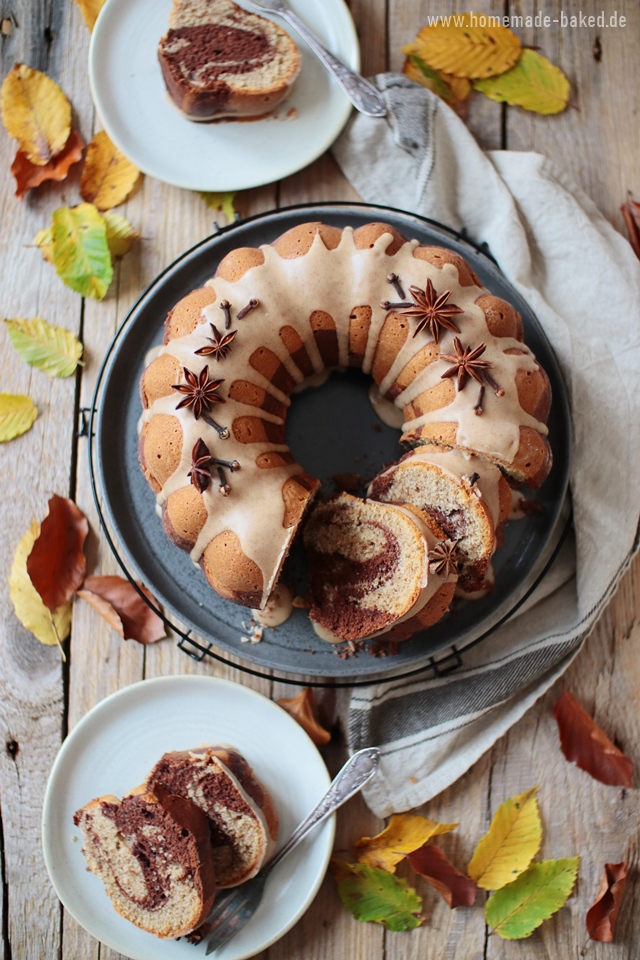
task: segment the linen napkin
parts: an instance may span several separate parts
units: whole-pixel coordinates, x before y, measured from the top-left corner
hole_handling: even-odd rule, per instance
[[[613,229],[590,200],[559,168],[540,154],[497,151],[483,152],[458,116],[429,91],[399,75],[383,74],[374,78],[390,110],[385,121],[354,115],[332,152],[362,200],[428,216],[488,246],[503,273],[528,302],[544,328],[561,366],[572,410],[573,441],[571,481],[575,537],[566,543],[540,587],[516,616],[464,655],[463,667],[447,677],[420,676],[353,690],[348,710],[348,738],[350,751],[377,744],[382,750],[381,771],[364,793],[369,807],[381,817],[422,804],[454,782],[540,697],[568,666],[614,592],[636,549],[640,506],[640,401],[637,383],[640,372],[640,264],[628,243]]]

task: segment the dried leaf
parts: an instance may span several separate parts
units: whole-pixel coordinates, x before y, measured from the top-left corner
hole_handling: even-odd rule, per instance
[[[277,700],[277,704],[293,717],[307,733],[316,746],[322,746],[328,743],[332,735],[318,723],[314,715],[314,696],[312,688],[304,688],[296,697]]]
[[[0,93],[3,123],[10,136],[18,140],[19,148],[29,161],[37,166],[43,166],[64,149],[71,132],[71,105],[59,86],[45,74],[24,64],[16,64],[4,80]]]
[[[567,107],[570,95],[570,83],[561,70],[536,51],[525,49],[516,65],[510,70],[500,76],[474,81],[474,88],[492,100],[520,107],[541,114],[547,115],[560,113]]]
[[[93,576],[86,579],[77,594],[88,602],[126,639],[132,639],[144,645],[154,643],[166,636],[164,621],[154,612],[128,580],[118,576]],[[150,602],[157,606],[157,601],[147,589],[138,585]]]
[[[617,864],[606,863],[604,875],[595,901],[587,913],[586,924],[589,936],[593,940],[604,942],[613,942],[618,915],[624,892],[628,875],[628,863],[625,861]]]
[[[67,377],[74,373],[82,355],[83,346],[71,332],[62,327],[47,322],[40,318],[27,319],[14,318],[4,320],[14,347],[25,362],[53,377]]]
[[[228,222],[233,222],[236,217],[236,213],[234,205],[235,192],[220,193],[218,192],[208,192],[198,191],[199,195],[205,202],[208,207],[215,210],[223,213]]]
[[[485,907],[485,917],[490,927],[503,939],[514,940],[528,937],[542,922],[550,917],[562,907],[571,893],[575,883],[580,857],[542,861],[534,863],[514,881],[503,887],[487,900]]]
[[[106,237],[106,225],[104,219],[93,204],[84,203],[72,208],[64,207],[54,211],[52,215],[52,261],[58,274],[65,284],[82,295],[100,300],[105,296],[113,276],[112,261]]]
[[[330,865],[337,884],[341,900],[356,920],[382,923],[388,930],[401,931],[414,929],[422,923],[422,919],[419,915],[422,905],[421,900],[414,890],[408,886],[406,881],[394,876],[386,871],[362,864],[351,864],[338,859],[333,859]]]
[[[27,559],[40,532],[40,524],[34,519],[27,532],[20,541],[16,549],[9,578],[10,595],[16,616],[25,628],[35,635],[40,642],[46,645],[60,644],[69,634],[71,625],[72,603],[67,601],[52,613],[48,610],[32,583],[27,570]]]
[[[640,203],[630,200],[622,205],[620,209],[624,219],[629,241],[637,257],[640,258]]]
[[[468,867],[468,874],[483,889],[498,890],[511,882],[526,869],[539,849],[542,838],[542,828],[536,797],[537,788],[534,787],[517,796],[508,799],[499,806],[491,822],[488,833],[478,843]]]
[[[355,844],[356,848],[363,851],[357,855],[360,862],[371,867],[376,867],[393,873],[397,864],[403,859],[404,855],[418,849],[434,836],[449,832],[457,827],[458,823],[440,824],[426,817],[410,814],[393,815],[384,831],[372,838],[364,837]]]
[[[25,395],[17,395],[6,393],[0,393],[0,442],[7,442],[27,432],[34,423],[38,413],[37,408],[31,399]]]
[[[473,906],[475,902],[477,893],[477,885],[472,879],[453,866],[440,848],[430,844],[424,846],[408,855],[407,859],[412,868],[429,882],[441,895],[451,909],[461,906]]]
[[[105,2],[105,0],[75,0],[81,12],[85,22],[90,31],[92,31],[96,21],[97,17]]]
[[[574,762],[593,777],[604,784],[632,787],[633,763],[608,737],[588,714],[571,693],[565,691],[555,705],[553,714],[558,724],[562,751],[567,760]]]
[[[404,60],[403,73],[412,80],[429,89],[454,108],[467,99],[472,89],[471,83],[468,79],[457,77],[434,70],[418,57],[413,55]]]
[[[141,236],[124,217],[111,211],[104,211],[103,216],[106,227],[106,238],[113,261],[120,259],[127,254],[136,240]]]
[[[467,78],[483,78],[502,74],[516,64],[521,52],[521,43],[517,36],[500,22],[500,18],[479,18],[471,14],[462,14],[447,19],[440,19],[438,23],[421,29],[414,42],[403,47],[403,53],[407,56],[417,56],[432,69]],[[481,26],[477,24],[480,19],[487,22]]]
[[[27,571],[35,588],[48,609],[52,612],[70,599],[83,582],[86,572],[86,559],[83,551],[84,543],[89,531],[88,520],[72,500],[54,494],[48,502],[49,512],[42,522],[39,535],[27,560]]]
[[[139,181],[142,175],[139,169],[120,152],[111,141],[105,131],[99,131],[88,145],[80,186],[81,197],[86,201],[93,204],[101,211],[108,210],[124,202],[129,196]]]
[[[72,130],[66,144],[62,150],[46,164],[38,166],[32,163],[22,151],[18,150],[11,167],[11,171],[17,182],[16,197],[20,200],[30,190],[49,180],[62,181],[67,177],[70,167],[81,159],[84,146],[84,142],[76,131]]]

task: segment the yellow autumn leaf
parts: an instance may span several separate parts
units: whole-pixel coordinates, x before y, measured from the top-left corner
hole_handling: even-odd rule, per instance
[[[3,123],[10,136],[18,140],[20,149],[31,163],[37,166],[44,166],[65,147],[71,131],[71,105],[62,90],[47,75],[24,64],[16,64],[4,80],[0,93]]]
[[[110,252],[113,260],[119,259],[126,255],[135,241],[141,237],[139,233],[124,217],[111,211],[104,211],[103,216],[106,227],[106,237]]]
[[[33,519],[28,530],[17,545],[9,577],[9,588],[15,614],[26,629],[33,633],[40,642],[46,645],[60,645],[70,632],[72,607],[71,600],[62,605],[52,614],[44,604],[32,583],[27,571],[27,559],[40,532],[40,523]]]
[[[545,57],[533,50],[524,49],[518,62],[512,69],[498,77],[474,81],[474,88],[494,101],[503,102],[545,115],[556,114],[563,111],[568,104],[570,93],[570,83],[562,71]]]
[[[50,263],[53,263],[53,258],[52,243],[53,243],[51,226],[40,230],[34,238],[33,243],[40,250],[44,260]]]
[[[75,0],[81,12],[86,25],[90,31],[92,31],[96,21],[97,17],[105,2],[105,0]]]
[[[434,836],[449,832],[457,827],[458,823],[440,824],[426,817],[410,814],[401,814],[392,816],[387,827],[380,833],[372,838],[364,837],[355,844],[356,848],[362,851],[358,855],[359,862],[364,864],[391,872],[395,872],[395,867],[405,855],[418,849]]]
[[[485,78],[503,73],[515,65],[521,53],[520,39],[510,30],[499,22],[501,18],[467,13],[439,19],[438,23],[421,29],[414,42],[403,47],[403,53],[407,56],[417,56],[430,67],[458,77],[475,78]]]
[[[95,205],[101,211],[108,210],[124,202],[131,193],[141,177],[141,172],[112,143],[105,131],[99,131],[88,145],[80,186],[81,195],[84,200]]]
[[[510,883],[526,870],[540,847],[542,838],[542,828],[536,797],[537,786],[517,796],[508,799],[499,806],[491,822],[488,833],[478,843],[466,872],[483,889],[496,891]]]
[[[35,421],[38,412],[36,406],[28,396],[5,393],[0,393],[0,442],[5,442],[13,439],[23,434],[29,430]]]

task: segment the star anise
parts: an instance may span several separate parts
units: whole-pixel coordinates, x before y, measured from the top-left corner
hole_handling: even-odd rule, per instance
[[[209,411],[214,404],[227,402],[216,391],[225,380],[221,379],[213,380],[209,379],[209,368],[206,364],[198,376],[184,366],[183,371],[186,383],[172,385],[172,389],[184,394],[184,398],[177,404],[176,409],[184,407],[191,407],[196,420],[198,420],[204,411]]]
[[[484,371],[491,366],[491,362],[479,359],[486,349],[484,342],[472,349],[468,346],[464,347],[459,338],[455,337],[453,341],[456,356],[441,354],[440,359],[454,364],[442,374],[440,378],[448,378],[457,377],[457,391],[463,390],[469,375],[479,383],[483,384]]]
[[[205,346],[195,351],[196,355],[203,356],[212,356],[218,362],[226,357],[237,334],[235,330],[225,334],[219,332],[214,323],[210,324],[214,338],[207,337],[210,346]]]
[[[200,437],[192,450],[192,467],[188,476],[198,492],[202,494],[210,485],[212,477],[211,468],[216,467],[220,482],[220,491],[225,497],[231,492],[224,473],[225,468],[233,472],[240,469],[240,464],[236,461],[221,460],[212,456],[204,440]]]
[[[457,574],[458,569],[459,555],[457,540],[449,540],[439,541],[435,547],[428,553],[429,567],[429,572],[446,580],[453,574]]]
[[[425,291],[413,285],[408,290],[414,302],[392,303],[384,300],[381,305],[386,309],[395,309],[407,316],[414,318],[417,322],[414,337],[424,329],[428,328],[435,343],[439,343],[441,328],[459,332],[459,328],[450,318],[455,315],[463,313],[463,310],[456,305],[448,302],[452,291],[446,291],[438,295],[432,282],[428,277]]]

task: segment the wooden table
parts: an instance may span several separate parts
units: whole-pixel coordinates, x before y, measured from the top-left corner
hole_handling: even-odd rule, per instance
[[[123,641],[86,603],[76,602],[66,664],[56,648],[43,648],[14,618],[6,584],[14,548],[33,517],[43,518],[52,492],[73,497],[89,518],[92,531],[88,546],[91,572],[116,573],[117,566],[101,533],[89,486],[86,437],[77,437],[78,408],[89,405],[99,365],[111,339],[141,291],[172,259],[212,231],[212,214],[198,196],[149,178],[121,212],[140,230],[143,239],[121,263],[106,301],[84,301],[65,287],[29,244],[57,206],[79,202],[76,173],[63,185],[45,186],[18,203],[9,171],[15,144],[0,136],[3,227],[0,243],[3,257],[2,304],[3,316],[40,316],[69,328],[84,341],[86,364],[74,379],[52,380],[18,361],[5,332],[0,339],[3,391],[31,394],[41,412],[31,432],[1,447],[3,473],[0,680],[0,720],[5,743],[0,762],[0,779],[3,840],[2,958],[16,960],[59,957],[63,960],[116,959],[62,911],[45,872],[40,843],[40,815],[45,782],[63,737],[97,701],[139,679],[178,673],[205,673],[233,678],[276,699],[292,692],[279,683],[253,680],[238,670],[190,660],[170,639],[148,648]],[[461,821],[463,827],[442,842],[450,857],[463,868],[499,802],[538,782],[545,830],[544,857],[583,856],[576,891],[566,907],[524,943],[509,943],[487,935],[481,908],[449,910],[434,891],[421,883],[427,920],[412,934],[388,933],[380,926],[355,922],[339,903],[333,879],[327,878],[312,907],[293,930],[263,955],[271,960],[378,958],[410,960],[509,958],[640,958],[640,888],[638,881],[640,802],[636,791],[602,786],[561,758],[551,707],[563,688],[571,689],[636,762],[640,761],[640,659],[637,654],[640,563],[635,563],[568,674],[460,781],[421,811],[435,818]],[[524,43],[536,46],[571,77],[573,107],[554,119],[496,105],[477,95],[471,104],[469,125],[484,147],[542,151],[564,167],[620,229],[619,205],[631,194],[640,200],[640,6],[636,0],[582,0],[581,4],[549,0],[479,0],[471,6],[478,13],[560,16],[560,11],[597,15],[603,8],[627,17],[626,28],[518,29]],[[73,103],[76,124],[87,142],[97,125],[87,83],[88,32],[72,0],[17,0],[3,6],[2,17],[13,16],[14,30],[2,39],[2,77],[18,61],[45,71],[58,81]],[[427,15],[468,8],[455,0],[349,0],[361,41],[364,74],[402,67],[401,48],[426,21]],[[285,181],[238,195],[235,203],[242,216],[306,201],[358,199],[328,154]],[[614,946],[588,941],[583,917],[597,890],[605,861],[630,860],[632,872]],[[353,800],[338,816],[337,850],[345,852],[356,838],[382,828],[360,800]],[[345,753],[338,731],[325,757],[334,772]]]

